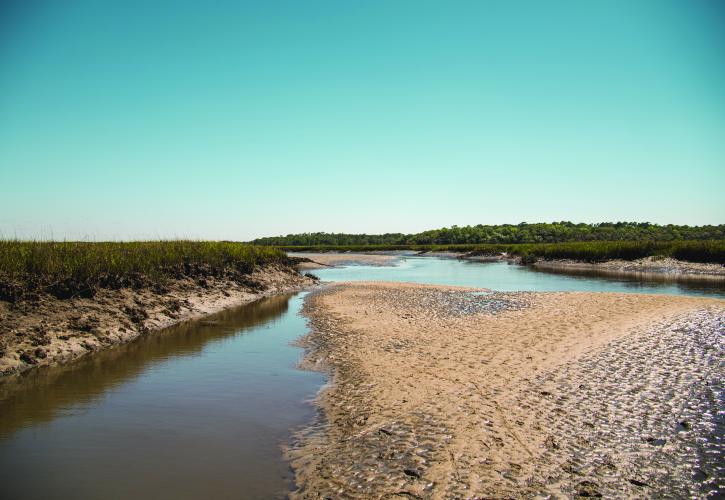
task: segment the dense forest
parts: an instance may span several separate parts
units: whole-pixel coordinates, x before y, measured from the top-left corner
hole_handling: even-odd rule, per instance
[[[259,238],[250,243],[285,247],[294,246],[424,245],[549,243],[599,241],[668,241],[691,240],[718,240],[725,239],[725,224],[714,226],[659,225],[650,223],[624,222],[588,224],[567,222],[549,223],[523,223],[516,225],[481,225],[445,228],[430,230],[415,234],[389,233],[378,235],[333,233],[306,233],[283,236]]]

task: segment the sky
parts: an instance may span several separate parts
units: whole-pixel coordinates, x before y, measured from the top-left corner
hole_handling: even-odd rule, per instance
[[[561,221],[642,221],[696,225],[725,223],[725,2],[715,0],[469,1],[200,1],[8,1],[0,2],[0,237],[92,240],[179,238],[242,240],[298,232],[412,232],[452,225]]]

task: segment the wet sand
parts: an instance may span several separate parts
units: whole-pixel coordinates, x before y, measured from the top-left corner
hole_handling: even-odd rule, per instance
[[[300,433],[289,451],[299,488],[293,495],[300,498],[342,497],[361,498],[441,498],[566,496],[644,497],[661,496],[702,496],[722,490],[722,390],[725,323],[725,301],[716,299],[607,293],[482,293],[474,289],[385,283],[357,283],[332,286],[309,297],[305,309],[313,332],[303,341],[308,349],[307,367],[331,372],[331,386],[318,397],[322,415],[317,425]]]
[[[293,253],[289,253],[289,257],[299,257],[308,259],[312,262],[303,262],[297,265],[298,269],[303,270],[317,269],[326,267],[350,265],[364,265],[387,266],[394,265],[400,257],[393,253]]]

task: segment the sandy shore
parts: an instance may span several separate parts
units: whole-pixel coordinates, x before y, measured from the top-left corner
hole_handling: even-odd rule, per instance
[[[576,293],[481,293],[470,289],[407,284],[357,283],[332,286],[309,297],[304,308],[314,332],[305,339],[308,368],[330,370],[333,383],[319,397],[322,416],[317,426],[300,433],[289,454],[300,488],[292,496],[307,498],[451,498],[563,496],[648,497],[699,497],[722,486],[722,419],[716,415],[722,408],[725,300],[630,294]]]
[[[394,265],[400,256],[392,253],[323,253],[289,253],[289,257],[305,258],[311,261],[298,264],[298,269],[305,270],[350,265],[364,265],[387,266]]]
[[[275,265],[257,270],[242,282],[212,277],[196,280],[190,278],[171,281],[161,289],[139,289],[101,290],[92,298],[59,299],[49,295],[41,295],[36,300],[13,303],[0,301],[0,375],[18,373],[34,367],[69,361],[101,349],[131,341],[140,335],[163,329],[183,321],[199,318],[267,296],[302,288],[313,283],[311,278],[303,276],[287,266]]]

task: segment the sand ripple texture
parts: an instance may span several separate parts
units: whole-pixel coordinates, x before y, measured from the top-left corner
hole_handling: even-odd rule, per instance
[[[725,300],[626,294],[565,293],[484,293],[470,289],[402,284],[364,283],[339,285],[309,297],[305,310],[314,332],[306,339],[309,366],[331,371],[333,384],[320,396],[321,417],[317,425],[300,433],[289,451],[299,488],[292,496],[303,498],[430,498],[713,497],[723,493],[723,353],[725,349]]]

